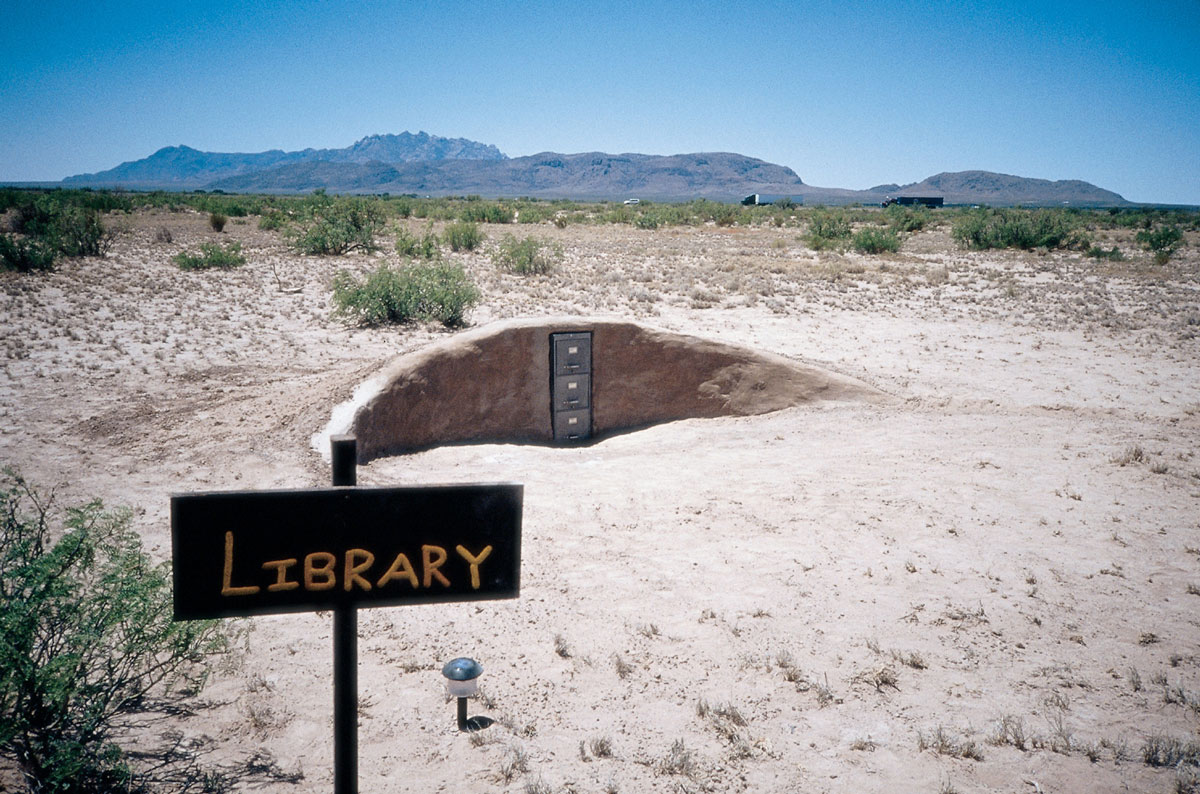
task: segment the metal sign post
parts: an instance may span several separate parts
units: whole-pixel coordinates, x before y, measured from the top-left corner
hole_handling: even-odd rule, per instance
[[[333,610],[334,744],[334,794],[357,794],[357,611],[359,607],[517,598],[519,591],[520,545],[523,486],[516,483],[370,488],[356,486],[356,442],[353,436],[332,437],[332,487],[289,491],[254,491],[178,494],[171,496],[171,514],[175,620]]]
[[[333,611],[334,764],[334,794],[357,794],[358,783],[357,764],[357,607],[352,604],[338,604]],[[331,437],[332,486],[349,487],[357,485],[357,448],[355,436],[338,435]]]

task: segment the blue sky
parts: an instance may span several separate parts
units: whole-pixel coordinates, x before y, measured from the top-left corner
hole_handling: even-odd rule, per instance
[[[1200,204],[1200,1],[1060,2],[739,2],[633,3],[292,1],[71,2],[6,0],[0,32],[0,180],[49,180],[108,168],[176,143],[214,152],[345,146],[368,134],[419,130],[494,144],[510,156],[556,151],[674,153],[730,150],[792,167],[808,184],[859,189],[886,182],[909,183],[941,171],[980,169],[1051,179],[1083,179],[1137,201]]]

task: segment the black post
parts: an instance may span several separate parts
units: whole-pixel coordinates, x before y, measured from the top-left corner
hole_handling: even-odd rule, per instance
[[[333,661],[334,692],[334,794],[357,794],[357,613],[354,605],[339,605],[334,608],[333,623],[334,656]],[[336,435],[331,437],[332,486],[353,486],[357,484],[356,466],[357,462],[356,437],[347,435]]]

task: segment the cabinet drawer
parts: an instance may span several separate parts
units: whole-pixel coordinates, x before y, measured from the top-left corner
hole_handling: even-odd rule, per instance
[[[590,407],[590,374],[564,375],[556,376],[554,380],[553,411],[566,411],[586,408]]]
[[[590,437],[591,422],[590,411],[586,409],[560,411],[554,412],[554,435],[556,440],[584,439]]]
[[[591,333],[564,333],[552,335],[553,342],[554,372],[556,376],[588,373],[591,369]]]

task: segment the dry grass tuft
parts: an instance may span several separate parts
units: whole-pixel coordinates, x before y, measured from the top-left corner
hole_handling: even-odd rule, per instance
[[[1160,767],[1200,766],[1200,743],[1193,739],[1184,739],[1159,733],[1150,735],[1145,741],[1142,748],[1142,759],[1146,765]]]
[[[655,771],[663,775],[679,775],[689,778],[694,778],[700,770],[693,752],[686,747],[683,739],[676,739],[667,754],[654,765]]]
[[[858,673],[851,679],[852,683],[866,683],[874,687],[877,692],[882,692],[885,687],[889,687],[899,692],[898,678],[895,670],[889,666],[882,666]]]
[[[1025,723],[1023,719],[1014,715],[1003,715],[994,733],[988,740],[992,745],[1010,745],[1023,752],[1028,749],[1030,741],[1027,735]]]
[[[582,761],[588,761],[601,758],[609,758],[613,757],[613,752],[611,739],[607,736],[598,736],[579,743],[579,753]]]
[[[506,783],[510,782],[519,774],[528,773],[528,755],[524,747],[517,743],[509,744],[506,755],[500,766],[500,778]]]
[[[1126,447],[1124,451],[1118,455],[1113,457],[1112,462],[1122,467],[1132,464],[1146,462],[1147,457],[1143,449],[1140,445],[1135,444]]]
[[[959,737],[946,729],[942,725],[938,725],[932,733],[928,735],[918,731],[918,749],[923,752],[927,749],[937,755],[943,755],[955,758],[963,758],[978,761],[985,760],[982,750],[975,741],[964,737]]]

